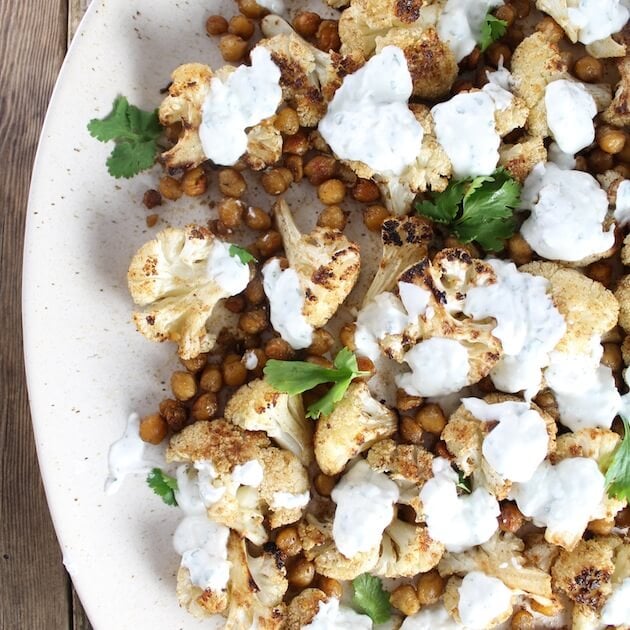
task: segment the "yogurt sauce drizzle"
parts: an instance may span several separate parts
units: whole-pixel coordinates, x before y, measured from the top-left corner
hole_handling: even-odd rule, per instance
[[[468,628],[483,628],[494,627],[495,621],[512,608],[512,601],[513,593],[502,581],[478,571],[472,571],[465,576],[458,590],[459,594],[458,612],[464,626]]]
[[[577,7],[569,7],[567,10],[569,21],[579,29],[578,40],[586,45],[605,38],[621,29],[630,17],[630,12],[624,0],[588,0],[579,0]]]
[[[303,630],[371,630],[373,626],[370,617],[356,613],[355,611],[345,606],[341,605],[337,598],[332,598],[325,602],[320,602],[317,613],[310,623],[303,627]]]
[[[618,224],[621,226],[627,225],[630,221],[630,180],[624,180],[619,183],[616,194],[616,205],[614,213],[614,217]]]
[[[238,257],[230,255],[230,244],[224,242],[218,239],[215,239],[208,258],[207,264],[208,276],[214,280],[225,293],[231,296],[236,295],[245,290],[250,279],[250,270],[248,265],[243,263]]]
[[[415,161],[420,152],[423,136],[423,129],[407,105],[412,92],[412,82],[405,57],[401,49],[394,46],[386,46],[381,52],[375,55],[361,68],[354,73],[345,77],[330,103],[326,114],[319,123],[319,131],[337,156],[342,159],[361,161],[378,173],[400,175],[407,166]]]
[[[217,77],[212,78],[209,92],[202,109],[202,121],[198,131],[204,154],[216,164],[229,166],[234,164],[247,149],[247,139],[246,130],[274,114],[282,99],[282,91],[279,84],[280,71],[272,60],[269,51],[262,47],[255,47],[251,53],[252,66],[241,65],[224,80]]]
[[[446,609],[443,603],[441,602],[430,606],[423,606],[421,610],[413,615],[406,617],[399,630],[457,630],[465,628],[453,619]]]
[[[612,593],[609,597],[604,606],[601,613],[601,622],[606,625],[615,626],[620,626],[630,623],[630,577],[624,579],[621,583],[615,586]]]

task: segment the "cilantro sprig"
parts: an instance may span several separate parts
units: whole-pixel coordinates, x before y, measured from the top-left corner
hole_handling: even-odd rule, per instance
[[[472,491],[472,486],[470,477],[466,477],[464,473],[458,470],[458,481],[456,487],[461,490],[465,494],[470,494]]]
[[[233,257],[239,258],[243,264],[247,264],[251,262],[257,263],[258,261],[249,251],[237,245],[231,244],[229,248],[229,255]]]
[[[326,395],[308,407],[306,417],[317,419],[322,414],[327,415],[332,412],[336,403],[340,401],[354,378],[370,374],[359,370],[356,357],[348,348],[342,348],[336,356],[333,362],[334,368],[326,368],[309,362],[269,360],[263,370],[266,380],[277,390],[292,395],[296,395],[312,389],[320,384],[327,383],[334,384]]]
[[[106,162],[109,173],[116,178],[131,178],[139,173],[152,167],[155,162],[157,150],[157,141],[162,132],[158,117],[157,110],[146,112],[130,104],[125,96],[118,96],[114,102],[112,112],[102,119],[92,119],[87,126],[89,132],[93,137],[102,142],[115,141],[115,147]]]
[[[485,51],[490,45],[502,37],[507,32],[508,23],[504,20],[499,19],[489,12],[488,11],[483,23],[480,38],[478,43],[480,47],[481,52]]]
[[[369,616],[376,625],[388,621],[391,615],[391,610],[388,593],[383,589],[381,579],[366,573],[359,576],[352,581],[353,591],[353,596],[352,601],[356,610]]]
[[[174,494],[178,489],[177,480],[164,472],[159,468],[153,468],[147,477],[146,481],[149,486],[157,495],[161,497],[164,503],[171,506],[177,506],[178,504]]]
[[[613,453],[611,462],[605,474],[606,487],[608,495],[614,498],[630,500],[630,422],[626,417],[621,416],[624,427],[624,436],[622,440],[618,445]]]
[[[464,243],[476,241],[487,251],[498,251],[504,248],[504,240],[512,236],[516,229],[516,222],[513,213],[520,200],[521,185],[503,169],[498,169],[490,176],[481,176],[452,181],[443,192],[433,195],[432,199],[416,203],[416,210],[421,214],[439,223],[448,224],[453,233]]]

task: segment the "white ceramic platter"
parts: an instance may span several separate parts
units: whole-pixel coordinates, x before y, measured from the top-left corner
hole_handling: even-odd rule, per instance
[[[168,393],[168,376],[176,365],[173,346],[151,344],[136,332],[130,320],[131,305],[126,288],[126,271],[132,253],[158,231],[146,229],[142,193],[157,183],[158,169],[129,181],[111,179],[104,165],[112,146],[98,143],[85,130],[89,119],[106,115],[118,93],[146,110],[158,106],[172,70],[181,63],[199,60],[217,68],[222,64],[215,41],[205,36],[204,19],[211,13],[236,14],[233,0],[133,0],[94,0],[73,43],[55,89],[41,139],[32,182],[25,246],[23,300],[26,367],[33,420],[42,476],[65,563],[96,630],[197,628],[201,624],[178,607],[174,591],[175,573],[179,560],[170,546],[179,511],[163,505],[140,478],[129,479],[114,497],[104,494],[108,446],[122,434],[129,412],[150,413]],[[160,208],[161,224],[183,225],[197,218],[209,219],[208,199],[219,199],[215,186],[203,203],[189,199]],[[299,196],[315,197],[311,193],[293,192],[287,201],[301,208],[299,223],[313,225],[315,208]],[[247,200],[269,207],[270,200],[253,188]],[[348,228],[350,236],[359,237],[363,222],[357,217]],[[371,264],[366,264],[363,277],[369,276]],[[323,13],[322,5],[310,2]]]

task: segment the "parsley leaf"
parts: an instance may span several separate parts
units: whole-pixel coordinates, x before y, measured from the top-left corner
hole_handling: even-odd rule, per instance
[[[112,112],[104,118],[91,120],[87,127],[89,132],[93,137],[102,142],[114,141],[116,145],[106,162],[110,174],[116,178],[130,178],[142,171],[151,168],[155,162],[155,158],[157,150],[157,140],[162,132],[158,117],[157,110],[148,113],[128,103],[127,97],[119,96],[114,103]]]
[[[229,248],[229,252],[230,256],[235,257],[240,259],[243,264],[247,264],[252,261],[257,263],[258,261],[249,251],[237,245],[231,244]]]
[[[456,487],[466,494],[470,494],[472,491],[471,480],[465,476],[463,472],[458,471],[458,481]]]
[[[310,418],[318,418],[321,414],[328,415],[333,411],[335,404],[341,400],[353,379],[359,376],[364,376],[368,374],[359,370],[356,357],[351,351],[344,347],[339,351],[334,360],[332,368],[325,368],[308,362],[294,361],[269,360],[263,371],[266,378],[270,385],[279,391],[294,395],[310,390],[320,384],[327,383],[335,383],[326,395],[308,407],[306,416]]]
[[[381,579],[366,573],[359,576],[352,581],[353,591],[353,604],[357,611],[368,615],[376,625],[388,621],[391,615],[391,611],[389,599],[389,594],[383,589]]]
[[[490,176],[471,177],[451,182],[445,191],[434,195],[432,199],[416,203],[416,208],[419,213],[435,221],[448,224],[453,233],[464,243],[476,241],[487,251],[497,251],[503,248],[505,240],[513,235],[516,229],[516,222],[512,214],[520,199],[521,185],[503,169],[498,169]]]
[[[178,487],[176,479],[163,472],[160,468],[154,468],[147,477],[146,481],[149,486],[167,505],[174,506],[178,505],[175,497],[175,493],[178,489]]]
[[[621,442],[616,448],[612,456],[612,460],[606,472],[605,479],[608,496],[620,499],[630,500],[630,422],[623,415],[621,417],[624,427],[624,436]]]
[[[478,43],[480,47],[481,52],[485,51],[490,45],[502,37],[506,33],[508,24],[506,21],[497,18],[489,12],[486,16],[482,27],[480,39]]]

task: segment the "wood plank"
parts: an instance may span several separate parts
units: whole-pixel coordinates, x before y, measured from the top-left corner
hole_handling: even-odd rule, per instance
[[[30,175],[38,137],[52,88],[65,52],[67,32],[68,0],[31,0],[27,2],[0,1],[0,81],[3,87],[0,105],[0,153],[3,162],[0,177],[0,300],[3,307],[4,324],[0,342],[0,448],[2,455],[0,482],[0,628],[12,629],[31,628],[69,628],[70,614],[65,574],[44,496],[36,458],[28,408],[23,364],[20,307],[23,232]]]
[[[68,32],[67,41],[69,45],[84,14],[91,0],[68,0]]]
[[[71,630],[92,630],[92,627],[84,610],[76,591],[71,586],[71,596],[70,605],[72,609]]]

